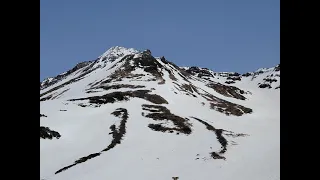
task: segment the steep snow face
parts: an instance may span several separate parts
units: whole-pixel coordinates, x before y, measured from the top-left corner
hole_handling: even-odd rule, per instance
[[[57,82],[46,85],[40,91],[40,171],[41,179],[51,180],[134,179],[171,179],[176,176],[183,180],[206,179],[212,179],[267,180],[280,178],[280,109],[279,105],[280,97],[280,78],[280,65],[273,68],[261,69],[251,73],[241,75],[237,73],[219,73],[205,68],[191,67],[180,68],[163,57],[153,57],[150,50],[141,52],[121,47],[113,47],[94,61],[79,65],[66,73],[61,74]],[[263,88],[259,85],[267,83],[272,87]],[[278,80],[265,80],[269,78]]]

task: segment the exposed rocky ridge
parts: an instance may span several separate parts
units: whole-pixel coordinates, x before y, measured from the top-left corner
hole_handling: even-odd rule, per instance
[[[91,61],[84,61],[86,62],[81,62],[76,65],[76,66],[64,73],[60,74],[53,78],[52,77],[48,78],[47,77],[44,81],[40,82],[40,89],[43,89],[50,86],[55,84],[56,83],[60,81],[69,75],[84,67],[88,66],[88,65],[93,62]]]
[[[196,75],[201,78],[201,77],[206,76],[213,77],[213,74],[208,71],[209,70],[204,68],[202,69],[201,69],[198,67],[193,66],[189,68],[186,70],[186,72],[192,74],[190,75],[194,75],[198,74]]]
[[[149,78],[148,81],[159,81],[158,84],[164,84],[165,80],[163,77],[163,73],[161,69],[167,71],[171,80],[178,80],[172,72],[172,67],[177,73],[177,75],[187,81],[194,76],[213,83],[215,79],[226,78],[225,84],[233,84],[237,81],[241,81],[241,77],[251,77],[253,79],[258,75],[270,70],[271,69],[276,72],[280,72],[280,64],[279,64],[273,68],[264,68],[258,70],[254,72],[249,72],[242,75],[236,72],[214,72],[206,68],[202,68],[194,66],[190,67],[179,67],[173,63],[165,59],[165,57],[163,56],[159,58],[160,62],[171,66],[165,66],[161,65],[157,59],[153,57],[151,51],[147,50],[142,52],[137,51],[133,49],[128,50],[122,47],[115,46],[111,48],[96,60],[94,61],[88,61],[79,63],[72,69],[53,78],[48,78],[41,82],[40,83],[40,89],[45,89],[55,84],[63,79],[69,75],[82,68],[85,69],[77,74],[81,75],[66,82],[67,84],[75,82],[85,75],[93,71],[98,68],[104,67],[108,63],[113,63],[116,59],[121,57],[121,60],[112,67],[113,68],[120,63],[124,64],[119,68],[109,77],[108,82],[113,82],[120,81],[124,78],[134,78],[138,77],[145,76],[145,74],[135,74],[131,72],[139,68],[143,69],[146,72],[152,74],[154,78]],[[122,51],[126,51],[126,53],[120,52]],[[269,84],[265,83],[261,82],[261,84]],[[103,65],[100,64],[104,61]],[[110,54],[105,54],[108,52]],[[96,67],[93,69],[94,65]],[[56,87],[58,88],[62,86]]]
[[[279,80],[279,78],[277,79],[275,78],[280,77],[280,64],[279,64],[274,67],[270,68],[261,68],[256,71],[252,72],[248,72],[243,74],[242,75],[236,72],[215,72],[206,68],[194,67],[196,66],[188,67],[183,67],[179,69],[183,70],[186,76],[191,76],[189,75],[195,76],[208,83],[217,82],[217,81],[226,85],[236,84],[238,82],[242,81],[243,78],[250,78],[251,81],[255,79],[258,76],[265,76],[265,78],[258,83],[257,87],[261,88],[262,87],[268,87],[276,89],[277,86],[272,86],[271,83]],[[268,78],[269,76],[274,78],[272,79]]]

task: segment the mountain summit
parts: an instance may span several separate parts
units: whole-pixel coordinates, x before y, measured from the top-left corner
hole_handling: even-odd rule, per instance
[[[169,179],[177,177],[182,180],[207,179],[247,179],[274,179],[279,178],[280,130],[280,64],[271,68],[262,68],[252,72],[241,74],[234,72],[215,72],[207,68],[195,67],[179,67],[164,57],[154,57],[150,50],[140,51],[130,48],[116,46],[109,49],[95,60],[80,63],[68,71],[40,82],[40,156],[41,178],[48,180],[150,179],[158,180]]]

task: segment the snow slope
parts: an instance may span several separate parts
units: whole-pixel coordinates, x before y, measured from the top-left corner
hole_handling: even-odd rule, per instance
[[[163,58],[153,57],[150,50],[140,52],[136,50],[117,46],[109,49],[96,60],[79,65],[67,72],[63,73],[58,77],[48,79],[40,84],[40,127],[49,127],[49,133],[40,128],[40,178],[48,180],[60,180],[147,179],[162,180],[177,177],[181,180],[209,179],[234,180],[280,180],[280,65],[272,68],[266,68],[242,75],[234,73],[224,73],[214,72],[208,69],[195,67],[188,67],[180,68]]]

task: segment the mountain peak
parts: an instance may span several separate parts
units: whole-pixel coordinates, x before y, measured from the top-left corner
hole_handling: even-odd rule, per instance
[[[125,54],[138,53],[139,51],[133,48],[129,48],[118,46],[114,46],[110,48],[106,51],[100,56],[98,57],[101,58],[108,56],[118,56],[122,54],[122,55]]]
[[[60,180],[97,179],[147,179],[151,177],[156,180],[178,177],[185,180],[190,179],[209,179],[213,177],[217,179],[234,180],[234,173],[229,176],[226,172],[236,172],[238,180],[279,178],[279,163],[277,159],[280,147],[279,139],[280,111],[279,105],[280,95],[280,65],[270,68],[262,68],[257,71],[241,74],[234,72],[216,72],[207,68],[192,66],[184,68],[178,66],[162,57],[154,57],[149,49],[138,51],[132,48],[114,46],[108,50],[96,60],[79,63],[71,69],[53,78],[49,78],[40,85],[40,179]],[[236,163],[227,163],[239,161],[236,157],[243,157],[244,162]],[[126,169],[132,169],[124,174],[120,171]],[[148,164],[147,175],[145,168]]]

